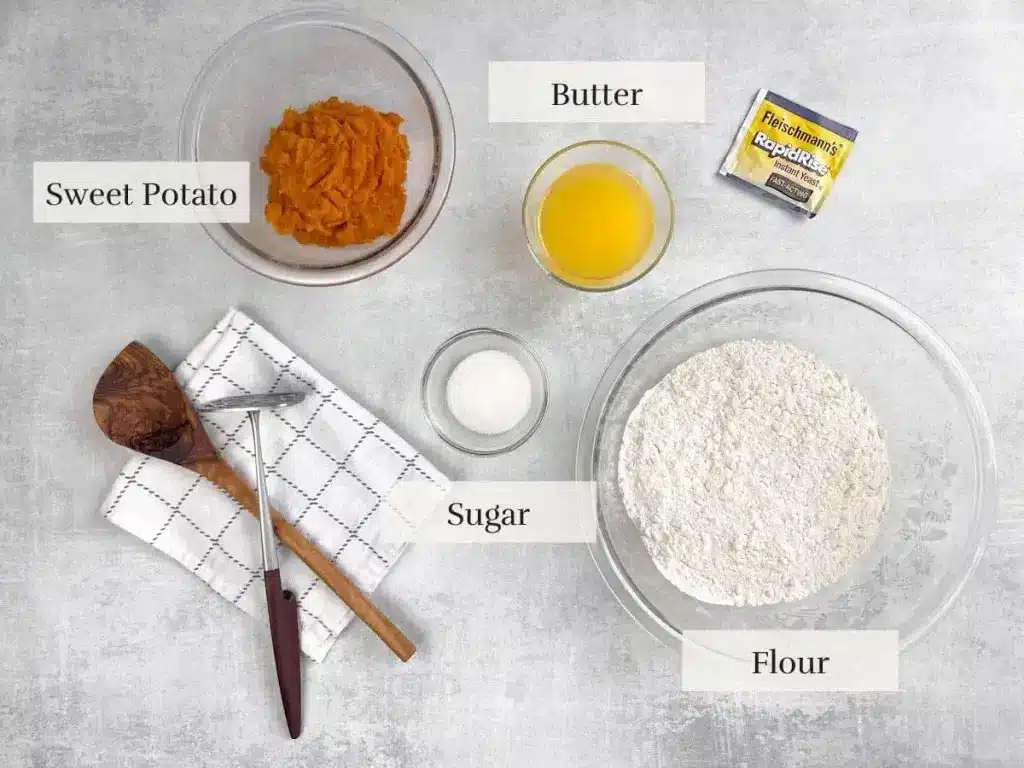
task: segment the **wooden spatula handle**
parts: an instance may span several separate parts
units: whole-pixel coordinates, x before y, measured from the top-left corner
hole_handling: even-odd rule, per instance
[[[403,661],[407,661],[415,654],[415,646],[345,575],[298,530],[284,519],[276,510],[272,514],[274,531],[281,543],[298,557],[337,594],[348,607]],[[258,498],[253,490],[224,462],[218,459],[194,463],[189,467],[220,487],[239,502],[258,519]]]

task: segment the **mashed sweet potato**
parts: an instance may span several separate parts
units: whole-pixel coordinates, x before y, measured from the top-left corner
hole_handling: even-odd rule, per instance
[[[281,123],[272,129],[259,166],[269,177],[270,182],[265,214],[267,220],[279,233],[292,235],[298,242],[331,247],[368,243],[381,236],[396,233],[406,204],[405,183],[409,153],[407,138],[398,130],[403,118],[393,113],[385,113],[333,98],[311,105],[301,112],[291,108],[285,110]]]

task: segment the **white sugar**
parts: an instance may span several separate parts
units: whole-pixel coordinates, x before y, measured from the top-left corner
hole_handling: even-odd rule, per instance
[[[532,400],[531,383],[528,374],[520,362],[505,352],[488,349],[473,353],[458,363],[448,379],[446,390],[447,405],[451,413],[460,424],[471,431],[483,435],[495,435],[507,432],[523,420],[529,412]]]

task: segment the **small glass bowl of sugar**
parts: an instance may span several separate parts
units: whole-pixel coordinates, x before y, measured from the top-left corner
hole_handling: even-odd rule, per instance
[[[422,382],[422,401],[428,420],[441,438],[451,446],[473,455],[491,455],[510,451],[525,442],[537,428],[546,409],[547,385],[545,373],[538,357],[522,340],[506,332],[485,328],[478,328],[461,332],[443,343],[427,363]]]

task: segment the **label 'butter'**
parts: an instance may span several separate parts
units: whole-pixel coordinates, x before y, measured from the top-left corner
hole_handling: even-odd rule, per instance
[[[811,217],[817,214],[842,168],[857,137],[857,131],[762,88],[758,93],[719,171],[720,175],[736,177],[785,202]]]

